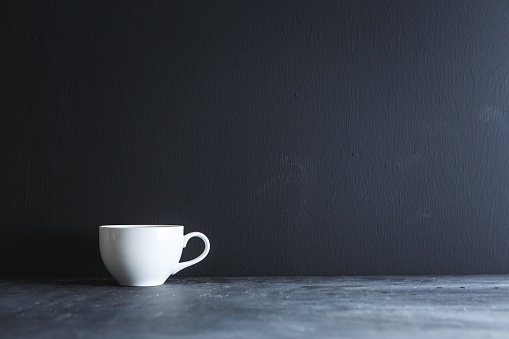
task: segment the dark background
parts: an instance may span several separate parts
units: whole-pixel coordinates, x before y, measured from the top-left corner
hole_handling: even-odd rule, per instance
[[[194,276],[444,274],[509,273],[509,2],[504,0],[412,1],[200,1],[1,1],[0,235],[1,277],[107,277],[98,252],[98,226],[102,224],[173,223],[186,225],[186,232],[200,231],[209,236],[212,248],[206,260],[178,274]],[[199,240],[191,240],[183,259],[197,255],[203,247]]]

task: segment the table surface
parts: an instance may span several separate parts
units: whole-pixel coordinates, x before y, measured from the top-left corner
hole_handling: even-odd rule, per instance
[[[170,278],[164,285],[155,287],[120,287],[113,280],[103,279],[17,280],[0,280],[0,338],[166,338],[170,337],[203,338],[414,338],[509,338],[509,275],[483,275],[479,276],[448,276],[428,277],[406,276],[366,277],[266,277],[228,278]]]

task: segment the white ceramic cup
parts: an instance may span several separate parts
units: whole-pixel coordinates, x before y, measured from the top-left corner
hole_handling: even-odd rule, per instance
[[[107,269],[120,285],[129,286],[154,286],[164,284],[168,277],[189,266],[196,264],[206,257],[210,249],[210,242],[204,234],[198,232],[194,232],[184,235],[184,227],[179,225],[104,225],[99,227],[99,246],[102,259]],[[191,237],[197,237],[203,240],[205,244],[205,248],[201,255],[190,261],[180,262],[181,254],[188,241]]]

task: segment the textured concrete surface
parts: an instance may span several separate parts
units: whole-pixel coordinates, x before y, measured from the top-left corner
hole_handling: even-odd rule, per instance
[[[0,280],[0,338],[163,338],[174,337],[197,338],[261,338],[266,337],[291,338],[509,338],[509,276],[372,277],[212,278],[172,278],[160,287],[136,288],[120,287],[111,280]]]

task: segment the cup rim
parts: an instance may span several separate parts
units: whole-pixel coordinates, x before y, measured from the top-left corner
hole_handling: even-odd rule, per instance
[[[130,224],[132,225],[126,224],[119,224],[117,225],[103,225],[99,226],[99,228],[108,229],[137,229],[166,228],[182,228],[185,226],[179,225],[160,225],[140,224]]]

